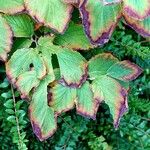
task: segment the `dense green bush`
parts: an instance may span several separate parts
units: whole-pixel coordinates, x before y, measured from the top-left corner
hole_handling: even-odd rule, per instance
[[[114,33],[110,41],[107,45],[89,52],[81,52],[87,58],[88,58],[104,51],[110,52],[117,56],[120,60],[128,58],[144,68],[144,72],[137,80],[132,82],[129,97],[129,111],[121,120],[119,129],[115,130],[112,125],[112,118],[109,112],[108,107],[104,104],[101,105],[98,112],[96,121],[89,120],[77,115],[75,115],[74,110],[70,112],[61,115],[58,119],[58,129],[55,135],[51,138],[41,143],[35,136],[32,131],[32,128],[28,119],[28,115],[27,111],[28,103],[20,99],[18,92],[14,91],[13,89],[6,79],[4,65],[5,64],[1,63],[0,72],[1,76],[0,87],[0,94],[1,92],[0,101],[0,131],[1,149],[10,149],[14,150],[18,148],[22,150],[25,149],[44,150],[54,149],[58,150],[65,149],[69,150],[74,149],[85,150],[89,149],[94,150],[100,150],[98,149],[107,150],[111,149],[116,150],[130,150],[134,149],[143,150],[149,150],[150,146],[150,104],[149,98],[150,96],[150,70],[149,51],[150,43],[146,41],[142,37],[138,37],[138,35],[134,32],[121,24],[120,24],[117,29]],[[13,100],[13,93],[15,96],[15,101]],[[115,51],[110,51],[113,49]],[[18,120],[16,123],[16,119]]]
[[[6,1],[0,0],[0,61],[0,79],[0,150],[13,150],[17,149],[22,150],[30,149],[37,150],[77,150],[75,149],[84,150],[149,150],[150,148],[150,53],[150,22],[149,9],[150,7],[149,0],[142,0],[142,6],[139,1],[129,0],[49,0],[42,1],[28,0]],[[74,7],[72,18],[67,28],[71,13]],[[58,11],[57,7],[58,5],[61,11]],[[137,80],[129,82],[137,77]],[[101,21],[97,19],[98,14]],[[96,120],[91,120],[87,118],[95,119],[96,116]],[[72,109],[75,104],[76,108]],[[63,35],[56,33],[64,33]],[[129,60],[132,62],[126,61],[122,60]],[[48,15],[47,10],[50,11]],[[68,113],[66,111],[71,109]]]

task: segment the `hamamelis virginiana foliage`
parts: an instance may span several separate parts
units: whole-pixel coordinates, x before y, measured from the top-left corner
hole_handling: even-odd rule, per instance
[[[132,28],[138,33],[144,37],[150,37],[150,0],[142,0],[142,2],[138,0],[23,0],[6,0],[8,1],[0,0],[0,59],[6,63],[6,73],[9,80],[20,93],[22,98],[28,100],[30,104],[29,109],[29,115],[34,132],[41,142],[53,135],[57,128],[57,118],[60,114],[69,110],[75,108],[78,114],[92,119],[96,119],[96,114],[99,106],[103,101],[108,105],[114,121],[113,123],[115,128],[117,128],[121,117],[128,109],[128,102],[127,98],[129,87],[129,81],[136,79],[141,74],[142,69],[135,64],[126,60],[120,61],[111,54],[109,53],[103,53],[96,56],[87,61],[77,50],[91,50],[96,47],[104,44],[108,42],[113,32],[119,21],[124,20],[124,22]],[[77,24],[71,21],[71,17],[74,7],[77,7],[80,13],[82,21],[82,24]],[[49,34],[37,37],[35,33],[36,31],[41,29],[42,26],[47,29]],[[13,44],[14,40],[18,37],[18,43]],[[7,54],[11,51],[10,58]],[[30,38],[34,35],[34,40]],[[19,39],[23,37],[25,39]]]

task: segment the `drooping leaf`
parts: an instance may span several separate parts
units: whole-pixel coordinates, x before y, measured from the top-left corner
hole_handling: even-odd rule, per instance
[[[71,22],[68,29],[67,30],[63,35],[60,35],[56,36],[55,41],[56,44],[67,47],[72,49],[79,50],[87,50],[91,48],[95,48],[94,47],[90,42],[88,38],[86,36],[83,29],[82,25],[73,23],[74,22]]]
[[[133,63],[132,63],[129,61],[120,61],[122,62],[118,62],[113,65],[108,69],[107,74],[108,75],[112,77],[120,80],[127,81],[133,80],[139,76],[141,74],[142,70],[142,69]]]
[[[130,17],[131,17],[135,19],[142,20],[149,16],[150,14],[150,0],[125,0],[123,1],[124,9],[123,7],[125,14],[126,12],[129,16]]]
[[[29,0],[25,0],[25,5],[27,10],[32,17],[39,22],[44,24],[44,25],[49,27],[61,33],[63,33],[66,28],[67,25],[70,19],[72,10],[72,6],[68,4],[66,4],[61,0]]]
[[[112,4],[119,3],[123,0],[102,0],[105,5]]]
[[[121,116],[126,112],[127,108],[127,93],[129,89],[129,85],[128,81],[135,79],[135,78],[141,74],[142,70],[141,68],[134,64],[128,61],[121,61],[121,62],[110,54],[106,53],[103,54],[100,54],[90,60],[88,64],[89,68],[89,74],[90,80],[94,80],[92,82],[92,88],[94,95],[94,99],[98,101],[99,101],[100,104],[103,100],[110,107],[110,111],[113,117],[114,121],[114,126],[118,128],[119,121]]]
[[[81,54],[77,52],[72,50],[72,49],[65,48],[65,47],[63,48],[59,46],[53,45],[52,40],[53,42],[53,37],[51,41],[50,42],[50,38],[42,38],[40,42],[38,43],[41,45],[43,44],[43,47],[41,46],[38,47],[41,47],[41,51],[44,55],[49,57],[46,59],[50,59],[50,55],[52,54],[56,54],[57,56],[60,69],[61,78],[63,79],[60,81],[66,85],[74,87],[78,87],[82,85],[82,83],[86,80],[87,76],[87,64],[85,59]],[[46,55],[44,54],[47,53]],[[45,48],[46,46],[46,50]]]
[[[7,23],[2,17],[0,14],[0,35],[3,35],[1,36],[0,37],[0,60],[6,61],[7,59],[7,53],[10,52],[12,43],[12,32],[9,25]]]
[[[134,19],[132,18],[128,15],[126,14],[128,13],[124,13],[124,17],[127,24],[138,33],[142,35],[144,37],[150,37],[150,16],[141,21],[139,20]]]
[[[65,47],[62,51],[57,54],[59,64],[60,68],[61,77],[62,77],[61,83],[67,85],[71,87],[79,87],[84,83],[87,78],[87,65],[86,61],[82,55],[75,51],[71,51],[70,49],[65,49]]]
[[[107,70],[114,64],[119,61],[118,60],[118,59],[114,57],[114,56],[109,53],[102,53],[104,54],[100,54],[94,57],[89,61],[89,66],[88,64],[89,70],[89,74],[91,79],[94,79],[100,76],[101,75],[103,75],[107,74]]]
[[[14,14],[20,12],[21,12],[25,9],[24,6],[24,0],[0,0],[0,12],[1,12],[9,14]]]
[[[76,102],[75,100],[76,104],[77,113],[88,118],[91,118],[95,120],[96,118],[96,116],[97,110],[99,106],[99,101],[98,103],[97,99],[94,99],[94,96],[90,85],[89,82],[87,82],[83,84],[81,88],[77,89],[77,98]]]
[[[40,81],[37,77],[37,75],[35,71],[30,71],[26,72],[20,75],[18,78],[16,84],[17,88],[17,90],[18,88],[21,93],[21,98],[29,98],[29,94],[32,89],[33,88],[37,87],[39,85]]]
[[[45,78],[36,89],[33,95],[31,103],[29,109],[29,114],[30,118],[34,133],[35,133],[38,138],[42,141],[48,138],[53,135],[53,134],[56,130],[57,129],[56,118],[54,115],[54,110],[48,106],[47,91],[47,86],[51,80],[51,78],[49,82],[49,77],[47,78]]]
[[[19,49],[13,54],[11,58],[6,64],[6,72],[8,77],[11,81],[11,82],[17,86],[19,91],[21,91],[22,95],[22,97],[28,96],[30,92],[33,88],[37,87],[40,81],[38,80],[42,80],[47,74],[51,77],[51,81],[52,83],[55,79],[54,70],[52,64],[52,55],[55,54],[57,55],[60,66],[61,82],[62,84],[67,85],[74,87],[78,87],[82,85],[85,81],[87,77],[87,64],[84,58],[79,53],[74,51],[70,49],[63,48],[59,46],[53,45],[53,37],[47,36],[49,37],[40,38],[38,42],[38,46],[35,48],[29,48]]]
[[[105,75],[100,76],[100,77],[93,81],[92,86],[94,94],[94,98],[98,99],[101,103],[103,101],[109,106],[110,110],[111,115],[112,114],[114,121],[114,126],[117,128],[119,124],[119,121],[122,116],[127,110],[128,107],[127,102],[127,91],[114,79]]]
[[[118,21],[121,16],[121,11],[122,9],[121,4],[104,5],[102,1],[98,0],[85,0],[81,5],[79,9],[81,13],[81,15],[83,22],[84,27],[87,35],[93,44],[97,44],[101,45],[107,42],[108,42],[109,39]]]
[[[52,93],[51,100],[50,98],[49,103],[50,107],[52,107],[56,113],[58,115],[71,109],[75,106],[74,105],[76,98],[76,90],[75,88],[71,88],[66,86],[64,86],[60,84],[56,84],[56,87],[55,85],[51,92]]]
[[[32,42],[33,41],[27,38],[16,38],[13,43],[12,50],[15,51],[18,49],[25,48],[29,48],[31,46]]]
[[[20,14],[18,15],[4,15],[4,17],[7,21],[8,23],[11,27],[13,31],[15,37],[31,37],[33,35],[34,31],[34,23],[33,21],[28,15],[24,14]]]
[[[38,51],[35,49],[23,48],[25,49],[20,49],[15,52],[11,58],[6,64],[6,70],[8,78],[10,79],[12,83],[15,83],[18,77],[23,74],[29,71],[34,70],[36,71],[36,76],[38,79],[42,79],[46,74],[46,68],[44,64],[44,62],[38,54]]]
[[[100,76],[101,75],[106,75],[110,76],[119,80],[126,81],[134,80],[136,78],[141,74],[142,70],[142,69],[135,64],[130,62],[131,61],[123,61],[119,62],[117,58],[113,57],[114,56],[108,53],[103,53],[105,54],[100,54],[93,58],[89,61],[89,74],[91,79],[94,79]]]

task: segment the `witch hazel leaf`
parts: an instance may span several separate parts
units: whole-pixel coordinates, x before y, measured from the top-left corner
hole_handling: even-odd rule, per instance
[[[7,53],[10,52],[12,44],[12,40],[13,34],[10,27],[1,15],[0,16],[0,34],[4,36],[0,36],[0,60],[5,61],[7,60]]]
[[[121,14],[122,10],[121,4],[117,3],[117,4],[108,5],[104,5],[102,1],[98,0],[85,0],[80,6],[79,8],[83,22],[83,23],[85,30],[86,33],[90,40],[92,44],[95,44],[102,45],[109,41],[110,37],[113,32],[113,31],[117,24],[119,19],[121,18]]]
[[[57,128],[56,120],[56,116],[54,114],[54,110],[48,106],[47,91],[47,87],[50,81],[48,80],[50,79],[45,78],[36,89],[32,97],[32,99],[31,103],[29,107],[29,114],[33,130],[36,135],[39,139],[41,141],[45,140],[51,136],[53,135]]]
[[[62,46],[77,50],[87,50],[95,47],[95,46],[91,44],[89,40],[86,36],[84,32],[83,27],[81,24],[76,24],[72,22],[71,22],[68,28],[64,34],[62,35],[60,35],[56,36],[55,40],[54,42],[59,45]]]
[[[71,51],[70,49],[64,48],[58,53],[57,54],[58,60],[60,68],[60,74],[61,72],[62,80],[60,82],[65,85],[72,87],[79,87],[86,81],[87,77],[87,63],[83,56],[77,52],[75,51]]]
[[[61,78],[62,78],[60,82],[65,85],[67,85],[73,87],[80,87],[85,81],[87,77],[87,63],[84,57],[79,53],[71,49],[55,45],[52,43],[54,38],[52,37],[44,37],[46,38],[41,38],[39,41],[39,48],[42,50],[39,50],[44,57],[46,56],[50,59],[51,54],[56,54],[57,56],[60,69]]]
[[[49,100],[49,106],[52,107],[57,115],[62,114],[60,113],[65,112],[73,108],[74,106],[74,105],[76,98],[76,90],[75,88],[71,88],[66,86],[60,85],[62,84],[57,83],[52,90],[51,92],[50,90],[51,96]]]
[[[88,118],[92,118],[94,121],[96,118],[96,116],[97,110],[99,106],[99,101],[98,103],[97,99],[94,99],[94,95],[93,93],[90,85],[89,82],[85,82],[82,86],[81,88],[77,89],[77,98],[76,102],[75,100],[76,104],[77,113]]]
[[[51,81],[52,83],[55,79],[54,70],[52,63],[52,55],[55,54],[57,55],[59,64],[60,64],[61,84],[66,85],[73,87],[79,87],[84,83],[87,78],[87,63],[82,55],[79,53],[70,49],[60,47],[60,46],[53,45],[53,37],[47,36],[49,37],[40,38],[38,42],[38,46],[35,48],[29,48],[19,49],[13,54],[11,58],[6,64],[6,72],[8,77],[13,84],[18,87],[18,90],[22,92],[22,97],[28,96],[28,95],[33,88],[37,87],[38,83],[39,85],[39,80],[41,80],[47,75],[51,76]],[[24,85],[25,82],[29,82],[26,85]],[[34,82],[30,82],[28,81],[33,80],[34,80]]]
[[[122,0],[102,0],[105,5],[118,3],[122,2]]]
[[[44,62],[38,54],[38,51],[34,49],[26,48],[22,49],[20,49],[15,52],[12,56],[10,60],[6,63],[6,71],[8,78],[12,81],[10,82],[15,83],[18,77],[22,74],[29,71],[34,70],[36,71],[36,77],[39,79],[41,79],[45,76],[46,72],[46,68],[44,64]]]
[[[71,13],[73,8],[71,5],[67,4],[61,0],[29,0],[25,0],[25,3],[26,9],[31,16],[36,20],[41,23],[45,24],[44,25],[53,29],[60,33],[63,33],[66,28],[67,25],[71,17]]]
[[[107,74],[107,70],[114,64],[119,61],[119,60],[112,55],[113,54],[107,53],[103,53],[101,54],[100,54],[94,57],[88,62],[88,66],[89,70],[88,72],[90,76],[90,79],[94,79],[100,76],[100,75],[104,75]]]
[[[100,76],[101,75],[106,75],[110,76],[119,80],[126,81],[124,82],[134,80],[136,78],[142,73],[142,69],[138,66],[136,64],[132,63],[131,62],[127,60],[119,62],[120,61],[111,54],[109,53],[102,53],[104,54],[100,54],[91,59],[88,63],[89,73],[90,79],[92,79],[92,80]]]
[[[125,81],[129,81],[133,80],[139,76],[142,72],[142,69],[138,66],[135,64],[125,60],[125,61],[118,62],[113,65],[108,69],[107,74],[107,75],[117,79]]]
[[[3,16],[6,20],[10,26],[13,31],[15,37],[31,37],[34,33],[34,23],[33,21],[28,15],[24,14],[18,14],[16,15],[5,15]]]
[[[128,14],[130,18],[131,17],[134,19],[138,20],[142,20],[146,18],[150,15],[150,0],[123,0],[123,11]]]
[[[0,0],[0,12],[8,14],[14,14],[24,11],[25,7],[24,9],[24,0]]]
[[[29,96],[29,94],[32,89],[33,88],[37,87],[39,85],[40,81],[41,80],[37,79],[36,75],[37,77],[37,75],[35,71],[28,71],[30,72],[26,72],[20,75],[18,78],[16,84],[17,88],[17,90],[18,88],[21,93],[21,98],[28,98]]]
[[[124,17],[127,24],[128,25],[138,33],[144,37],[150,37],[150,16],[149,16],[143,20],[139,21],[141,20],[137,20],[132,18],[126,13],[124,13]]]
[[[92,84],[92,88],[94,93],[94,97],[98,99],[99,99],[100,102],[104,101],[109,107],[110,109],[110,113],[111,113],[113,117],[114,123],[115,128],[117,128],[119,124],[120,119],[125,112],[126,112],[128,108],[127,101],[127,93],[126,89],[125,89],[114,79],[105,75],[104,75],[102,76],[101,76],[95,80],[94,80]]]

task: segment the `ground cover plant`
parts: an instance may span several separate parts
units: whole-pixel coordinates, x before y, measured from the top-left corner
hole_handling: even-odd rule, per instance
[[[1,62],[0,71],[1,82],[0,86],[1,98],[1,106],[0,117],[2,133],[0,138],[3,140],[2,149],[6,149],[7,145],[12,138],[14,143],[16,143],[19,149],[43,149],[46,144],[47,149],[78,149],[133,149],[140,144],[139,149],[148,149],[150,146],[150,132],[148,124],[149,120],[149,111],[150,105],[149,98],[150,44],[149,40],[150,34],[150,0],[139,1],[133,0],[74,0],[14,0],[0,1],[0,58]],[[48,141],[41,143],[34,140],[32,132],[28,130],[30,121],[34,133],[40,141]],[[124,121],[120,123],[120,119],[128,110],[129,116],[122,117]],[[128,98],[131,105],[131,111],[128,105]],[[16,145],[11,145],[11,149],[15,149]],[[8,138],[4,138],[5,134],[8,134]],[[32,140],[32,145],[28,142]],[[134,80],[139,76],[138,80]],[[11,130],[11,134],[7,133]],[[54,136],[48,140],[53,134]],[[84,116],[86,119],[79,116]],[[132,129],[131,133],[128,132]],[[87,119],[93,119],[93,121]],[[67,130],[69,126],[70,130]]]

